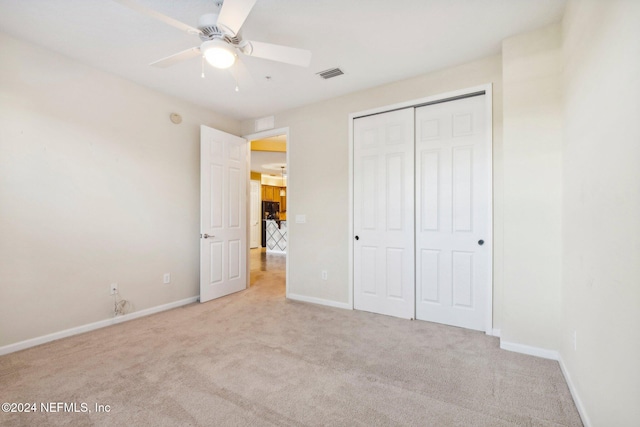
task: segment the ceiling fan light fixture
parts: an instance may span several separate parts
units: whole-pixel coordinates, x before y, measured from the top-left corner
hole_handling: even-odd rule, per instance
[[[216,68],[223,69],[229,68],[235,63],[236,55],[234,48],[232,47],[224,41],[219,39],[214,39],[203,43],[201,47],[202,53],[209,64]]]

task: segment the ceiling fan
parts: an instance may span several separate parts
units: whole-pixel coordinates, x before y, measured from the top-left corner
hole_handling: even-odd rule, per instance
[[[220,0],[216,3],[220,8],[219,13],[211,13],[200,16],[197,29],[131,0],[113,0],[118,3],[133,10],[159,20],[167,24],[191,34],[198,35],[202,41],[201,45],[180,52],[151,63],[151,66],[165,68],[186,60],[202,55],[212,66],[222,69],[229,68],[235,63],[238,52],[245,55],[271,60],[304,67],[310,66],[311,52],[307,50],[273,44],[242,39],[240,32],[242,26],[257,0]]]

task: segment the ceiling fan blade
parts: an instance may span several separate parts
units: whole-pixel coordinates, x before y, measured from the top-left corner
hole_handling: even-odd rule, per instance
[[[112,0],[128,8],[161,21],[169,25],[191,34],[198,34],[201,32],[196,28],[183,23],[182,22],[158,12],[145,6],[141,5],[134,1],[130,0]]]
[[[148,65],[161,68],[165,68],[173,65],[179,62],[190,59],[199,55],[200,57],[201,51],[200,47],[194,47],[173,55],[166,57],[154,62]]]
[[[233,33],[233,35],[237,35],[244,22],[255,4],[257,0],[224,0],[219,15],[217,23]]]
[[[311,52],[307,50],[260,42],[250,41],[251,48],[248,52],[247,55],[304,67],[308,67],[311,60]]]

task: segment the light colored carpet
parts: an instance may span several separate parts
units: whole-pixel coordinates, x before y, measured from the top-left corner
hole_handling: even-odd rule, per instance
[[[325,425],[474,426],[582,426],[557,362],[536,358],[500,350],[498,340],[481,333],[419,321],[409,321],[363,312],[342,310],[284,300],[283,271],[262,271],[259,267],[253,271],[251,289],[204,304],[195,304],[0,357],[0,401],[10,402],[85,402],[92,411],[96,403],[112,407],[109,413],[58,413],[0,414],[2,426],[85,425],[166,426],[171,425],[234,426],[251,425],[302,426]]]

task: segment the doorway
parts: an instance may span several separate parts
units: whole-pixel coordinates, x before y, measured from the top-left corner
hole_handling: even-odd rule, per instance
[[[249,223],[250,239],[249,261],[250,267],[250,286],[266,286],[279,288],[284,295],[286,291],[286,277],[289,234],[287,220],[289,181],[287,154],[288,132],[273,131],[248,136],[250,143],[250,219]]]

